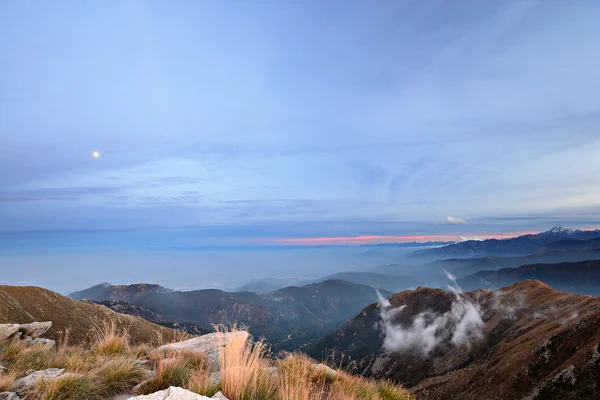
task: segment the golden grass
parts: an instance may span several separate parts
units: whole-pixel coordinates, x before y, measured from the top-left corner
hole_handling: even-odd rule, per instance
[[[360,376],[354,376],[338,371],[338,375],[339,379],[335,381],[330,385],[327,400],[357,400],[361,399],[378,400],[409,400],[413,398],[408,391],[401,387],[386,381],[382,381],[370,380]]]
[[[185,388],[193,392],[204,396],[211,397],[221,389],[221,386],[219,381],[212,378],[208,370],[193,370],[190,375],[188,382]]]
[[[270,366],[264,356],[266,352],[266,347],[263,341],[258,341],[253,345],[247,341],[246,336],[236,336],[228,342],[220,344],[220,350],[219,358],[221,377],[221,390],[228,398],[232,399],[260,398],[259,392],[270,391],[272,384],[269,380],[263,378],[260,373]]]
[[[97,385],[90,377],[84,376],[68,375],[70,376],[61,377],[51,380],[41,380],[36,386],[33,391],[32,396],[37,399],[44,400],[98,400],[102,398]]]
[[[307,358],[298,355],[294,355],[284,360],[280,361],[278,366],[280,371],[279,384],[279,395],[283,398],[293,400],[319,400],[325,398],[325,381],[318,379],[319,374],[314,372],[313,364]]]
[[[147,394],[173,386],[186,387],[190,385],[190,380],[192,376],[200,376],[193,373],[200,371],[208,372],[207,363],[205,357],[201,354],[195,352],[183,351],[175,352],[177,351],[164,352],[160,352],[154,352],[151,356],[155,366],[156,376],[145,385],[142,389],[142,394]]]
[[[377,381],[351,375],[338,369],[331,370],[300,353],[289,354],[285,359],[272,360],[267,345],[262,341],[254,342],[247,340],[245,335],[230,336],[230,341],[221,343],[219,354],[220,381],[213,376],[204,355],[187,351],[159,351],[148,346],[130,346],[128,334],[113,323],[99,327],[90,348],[68,345],[68,335],[54,348],[43,345],[30,345],[17,339],[0,344],[0,360],[8,364],[8,371],[0,375],[0,391],[7,390],[16,379],[24,375],[30,369],[63,368],[78,375],[71,374],[54,380],[43,380],[25,396],[29,400],[100,400],[110,398],[118,394],[130,392],[133,387],[145,380],[140,392],[147,394],[173,386],[180,386],[199,394],[210,397],[220,390],[231,400],[407,400],[413,398],[405,389],[386,381]],[[155,370],[155,377],[145,382],[149,369]],[[136,363],[140,358],[148,360],[145,367]],[[238,328],[234,326],[230,331],[235,332]]]
[[[113,396],[117,394],[127,392],[137,384],[144,379],[147,374],[145,370],[141,367],[136,365],[134,360],[123,358],[110,360],[96,370],[92,374],[100,389],[101,393],[105,396]]]
[[[29,370],[39,370],[52,367],[56,365],[56,352],[52,346],[43,344],[28,346],[22,342],[15,342],[15,344],[9,344],[10,348],[8,354],[5,354],[3,358],[9,361],[9,371],[22,375]]]
[[[0,392],[7,391],[8,391],[10,387],[17,378],[17,374],[13,372],[3,372],[5,373],[0,373]]]
[[[97,353],[102,355],[111,356],[124,354],[128,354],[130,350],[130,337],[127,330],[123,328],[124,329],[119,330],[116,321],[112,320],[109,322],[105,322],[96,328],[95,339],[92,345],[92,350]]]

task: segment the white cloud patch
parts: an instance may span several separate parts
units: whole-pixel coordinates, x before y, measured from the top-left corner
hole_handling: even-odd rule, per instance
[[[415,316],[411,324],[407,326],[395,322],[395,317],[405,309],[406,305],[394,308],[388,300],[380,297],[381,314],[384,337],[383,349],[390,353],[406,350],[415,350],[426,356],[439,345],[446,343],[456,346],[464,345],[469,346],[472,341],[482,338],[484,323],[482,317],[481,307],[463,295],[452,274],[446,273],[449,279],[453,282],[450,287],[455,293],[456,298],[447,312],[439,313],[432,311],[425,311]]]
[[[451,223],[452,224],[467,224],[467,221],[463,220],[464,219],[456,218],[451,216],[447,216],[446,218],[447,222]]]
[[[481,241],[484,240],[476,236],[474,237],[470,237],[460,236],[460,241],[458,242],[471,241]]]

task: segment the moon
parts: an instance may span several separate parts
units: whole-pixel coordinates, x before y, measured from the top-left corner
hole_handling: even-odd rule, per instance
[[[98,159],[100,157],[100,153],[98,151],[94,151],[92,152],[92,156],[94,159]]]

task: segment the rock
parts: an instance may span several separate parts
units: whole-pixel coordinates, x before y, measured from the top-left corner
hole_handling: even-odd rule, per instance
[[[36,322],[25,324],[0,324],[0,340],[4,340],[14,336],[18,334],[26,336],[30,336],[34,338],[38,337],[47,331],[52,326],[52,322],[48,321],[49,322]]]
[[[8,392],[4,391],[6,392],[0,392],[0,400],[20,400],[20,399],[16,393],[12,392]]]
[[[27,336],[24,340],[26,342],[32,345],[37,345],[39,344],[54,347],[56,343],[54,340],[43,338],[32,338],[31,336]]]
[[[221,371],[215,371],[210,373],[210,379],[214,382],[218,384],[220,384],[221,380]]]
[[[224,394],[220,391],[211,397],[211,399],[220,400],[229,400],[228,398],[224,396]]]
[[[6,367],[0,364],[0,374],[4,373],[7,369]]]
[[[158,350],[165,351],[188,351],[204,353],[207,359],[209,366],[212,370],[217,370],[219,366],[219,349],[230,344],[234,340],[249,340],[249,333],[245,331],[236,331],[234,332],[217,332],[197,337],[180,342],[173,343],[161,346]]]
[[[312,366],[314,373],[321,373],[328,376],[332,377],[336,377],[338,374],[336,371],[324,364],[316,364]]]
[[[44,379],[55,379],[64,374],[65,369],[53,368],[48,369],[34,372],[22,378],[18,379],[11,385],[10,389],[15,392],[20,393],[27,390],[32,388],[36,385],[39,380]]]
[[[131,397],[127,400],[210,400],[209,397],[199,395],[188,390],[178,387],[170,387],[170,388],[147,395],[143,395],[139,396]]]

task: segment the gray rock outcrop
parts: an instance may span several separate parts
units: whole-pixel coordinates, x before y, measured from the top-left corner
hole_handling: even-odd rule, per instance
[[[248,340],[250,336],[247,331],[236,331],[234,332],[217,332],[197,337],[187,340],[161,346],[158,350],[163,351],[188,351],[202,353],[206,356],[208,364],[213,371],[218,370],[219,364],[219,350],[223,347],[230,345],[235,340]]]
[[[19,396],[16,393],[12,392],[8,392],[4,391],[6,392],[0,392],[0,400],[20,400]]]
[[[12,337],[18,335],[22,337],[29,337],[34,338],[38,337],[47,331],[52,326],[52,322],[48,321],[46,322],[36,322],[25,324],[0,324],[0,340],[5,340]]]
[[[131,400],[210,400],[210,398],[205,396],[199,395],[188,390],[178,387],[170,387],[170,388],[147,395],[142,395],[128,398]]]
[[[10,390],[11,390],[17,393],[21,393],[27,390],[32,388],[42,379],[55,379],[63,375],[66,369],[52,368],[44,370],[36,371],[22,378],[18,379],[11,385]]]

